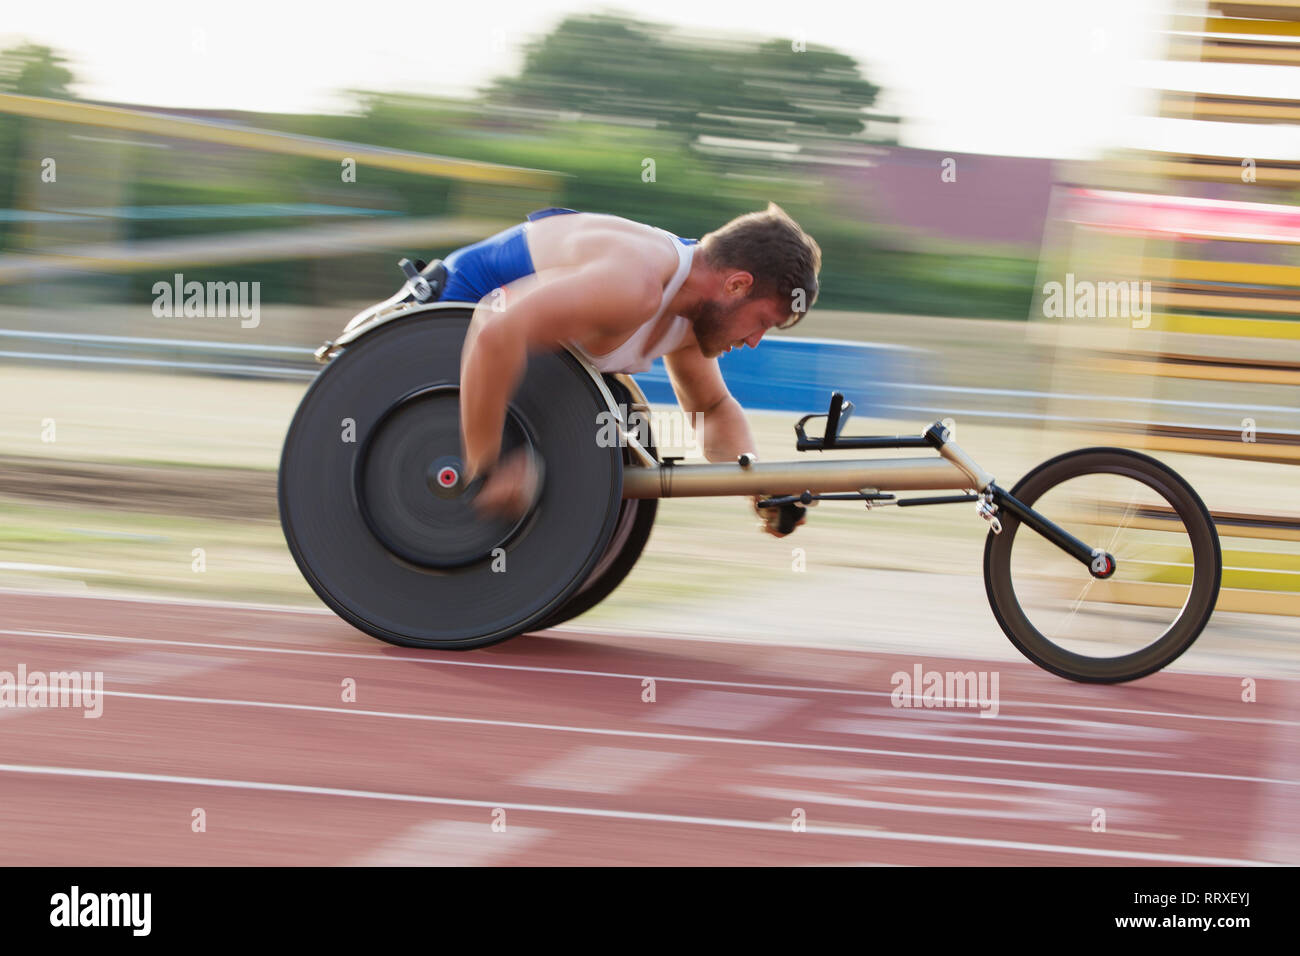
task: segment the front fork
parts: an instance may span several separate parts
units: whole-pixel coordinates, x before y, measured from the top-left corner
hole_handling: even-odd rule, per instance
[[[1115,573],[1117,566],[1114,555],[1099,548],[1091,548],[1081,540],[1030,507],[1026,505],[994,483],[990,483],[988,489],[980,495],[979,514],[990,522],[991,528],[996,535],[1002,533],[1002,526],[997,516],[999,510],[1007,512],[1082,563],[1087,567],[1091,576],[1097,579],[1108,579]]]
[[[1094,578],[1105,579],[1114,575],[1117,566],[1113,555],[1101,549],[1090,547],[1081,540],[1031,508],[997,485],[993,478],[951,440],[951,430],[942,421],[934,423],[923,436],[945,457],[970,477],[979,493],[977,513],[988,521],[995,535],[1002,533],[1002,525],[997,515],[998,510],[1008,512],[1048,540],[1085,565]]]

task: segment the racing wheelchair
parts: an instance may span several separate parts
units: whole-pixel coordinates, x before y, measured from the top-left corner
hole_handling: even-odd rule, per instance
[[[805,415],[795,426],[797,451],[924,449],[921,457],[758,462],[744,455],[735,463],[688,464],[661,458],[643,422],[632,428],[632,414],[649,415],[645,397],[631,376],[600,373],[574,350],[530,355],[526,374],[507,411],[501,453],[528,446],[545,460],[546,478],[535,506],[517,520],[485,518],[474,509],[461,464],[458,395],[461,352],[475,304],[437,301],[445,269],[402,260],[408,283],[394,296],[363,311],[315,354],[325,366],[304,395],[287,432],[277,480],[281,524],[291,553],[306,580],[326,605],[363,632],[396,645],[446,649],[473,649],[560,624],[604,601],[630,572],[648,541],[660,497],[767,495],[758,506],[780,509],[787,530],[812,500],[859,501],[872,508],[972,503],[989,525],[983,556],[984,585],[994,617],[1012,643],[1034,664],[1074,681],[1108,683],[1132,680],[1162,669],[1191,646],[1214,612],[1223,563],[1215,525],[1201,499],[1183,478],[1155,458],[1122,448],[1094,447],[1064,453],[1036,467],[1007,491],[955,442],[942,421],[913,436],[844,436],[852,405],[835,392],[826,413]],[[616,415],[620,441],[597,441],[598,423]],[[808,435],[808,422],[825,417],[820,434]]]

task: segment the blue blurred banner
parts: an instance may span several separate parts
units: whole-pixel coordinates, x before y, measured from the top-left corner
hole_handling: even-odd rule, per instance
[[[744,408],[811,413],[826,410],[831,392],[838,390],[853,403],[860,414],[876,417],[889,417],[877,407],[898,402],[897,393],[890,388],[898,383],[914,384],[920,371],[922,351],[901,346],[822,339],[777,338],[765,340],[755,349],[734,350],[719,357],[720,368],[732,394]],[[650,403],[676,403],[662,357],[656,360],[650,371],[634,376]]]

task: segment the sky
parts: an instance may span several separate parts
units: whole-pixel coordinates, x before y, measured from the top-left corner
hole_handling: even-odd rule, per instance
[[[906,118],[900,136],[905,145],[944,150],[1087,159],[1112,146],[1194,147],[1234,136],[1233,154],[1267,156],[1296,145],[1293,135],[1267,127],[1214,129],[1217,124],[1162,123],[1149,119],[1153,85],[1186,90],[1203,86],[1208,65],[1162,63],[1159,32],[1175,0],[1008,0],[999,3],[952,0],[657,0],[653,3],[590,3],[583,0],[478,0],[456,5],[319,0],[307,7],[278,0],[242,0],[187,6],[168,0],[126,0],[116,3],[65,0],[58,4],[9,4],[0,23],[0,45],[24,39],[54,47],[69,57],[85,98],[163,106],[295,111],[338,110],[346,101],[338,91],[354,89],[465,96],[494,77],[518,70],[524,44],[572,13],[614,11],[683,29],[722,31],[759,38],[796,37],[855,56],[867,77],[887,91],[878,106]],[[1247,67],[1219,82],[1300,98],[1295,68]]]

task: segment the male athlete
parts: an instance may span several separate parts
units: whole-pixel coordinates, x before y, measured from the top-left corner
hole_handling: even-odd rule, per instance
[[[528,221],[451,254],[443,261],[449,275],[441,299],[478,302],[463,348],[460,386],[462,447],[467,480],[482,479],[473,504],[482,512],[518,516],[534,502],[540,478],[536,460],[520,448],[498,461],[507,405],[525,372],[528,352],[574,346],[602,372],[644,372],[661,355],[683,412],[702,413],[700,440],[710,462],[733,461],[756,446],[743,410],[728,391],[716,358],[735,347],[756,347],[768,329],[788,328],[801,319],[817,298],[821,248],[774,202],[764,211],[742,215],[698,240],[679,238],[659,228],[615,216],[552,208],[530,214]],[[779,537],[777,509],[764,509],[762,528]]]

